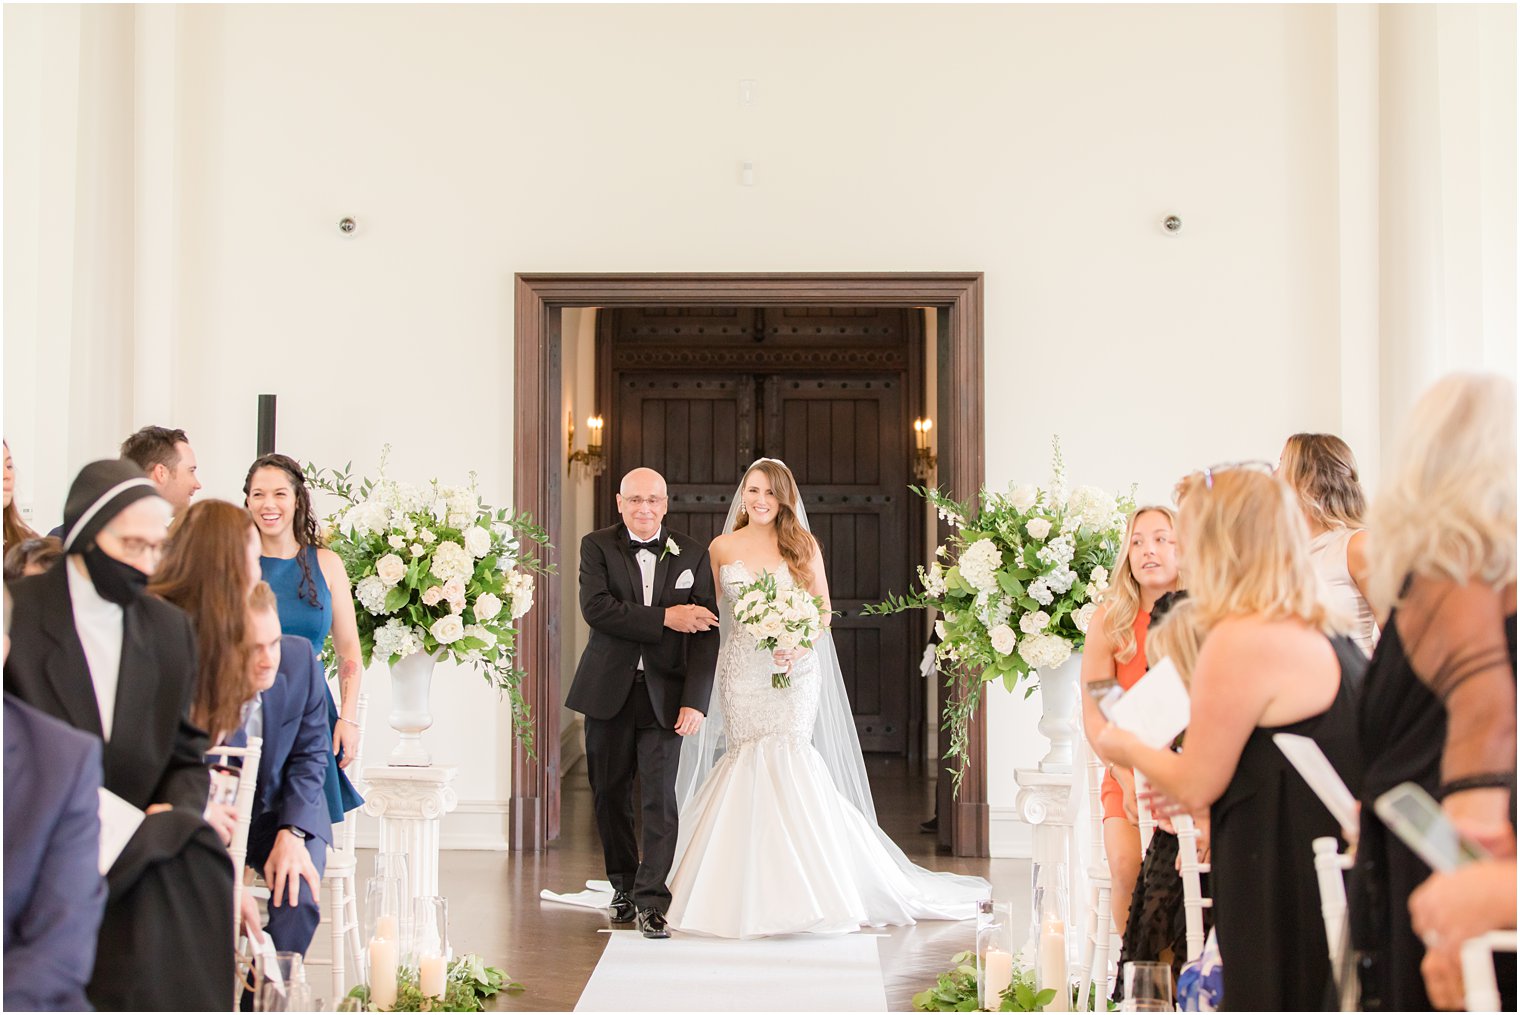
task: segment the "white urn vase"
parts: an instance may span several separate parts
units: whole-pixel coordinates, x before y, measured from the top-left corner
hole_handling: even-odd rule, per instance
[[[431,727],[433,721],[429,707],[430,685],[434,668],[439,658],[418,651],[391,664],[392,700],[389,723],[399,734],[399,740],[388,757],[392,766],[424,767],[431,764],[431,756],[421,742],[421,734]]]
[[[1048,773],[1069,773],[1073,771],[1074,740],[1078,733],[1077,711],[1082,654],[1078,652],[1072,654],[1066,662],[1051,669],[1039,671],[1039,686],[1042,708],[1038,731],[1050,740],[1050,748],[1040,763],[1040,771]]]

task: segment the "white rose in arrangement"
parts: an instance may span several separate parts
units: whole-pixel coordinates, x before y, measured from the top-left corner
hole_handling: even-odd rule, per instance
[[[376,563],[376,573],[387,587],[394,587],[406,576],[406,566],[400,557],[394,554],[385,554]]]
[[[1074,615],[1074,622],[1081,633],[1086,634],[1091,621],[1091,619],[1097,608],[1097,604],[1089,602],[1081,607]]]
[[[445,599],[443,586],[439,585],[433,585],[426,589],[421,596],[421,600],[425,606],[434,606],[443,601],[444,597]]]
[[[1033,635],[1044,631],[1050,622],[1050,617],[1045,611],[1041,610],[1026,614],[1019,620],[1020,629],[1026,634]]]
[[[1029,520],[1025,527],[1026,531],[1032,538],[1039,539],[1045,539],[1049,534],[1052,528],[1052,524],[1048,519],[1036,517]]]
[[[450,605],[451,612],[458,614],[462,613],[465,607],[466,591],[463,578],[455,577],[448,580],[442,587],[442,596]]]
[[[489,552],[492,544],[492,538],[489,530],[477,525],[471,527],[464,532],[463,539],[465,549],[475,559],[483,558]]]
[[[499,597],[487,591],[478,597],[473,608],[473,613],[476,620],[482,623],[492,620],[500,613],[503,605]]]
[[[445,581],[456,577],[465,578],[472,574],[474,569],[473,560],[464,548],[450,539],[438,544],[434,550],[430,573]]]
[[[393,534],[388,537],[387,542],[392,548],[401,549],[405,547],[406,543],[405,538],[399,534]]]
[[[496,636],[490,632],[487,628],[479,625],[467,625],[464,629],[464,636],[470,638],[474,638],[485,642],[486,649],[494,647],[497,643]]]
[[[1025,638],[1020,647],[1020,654],[1032,669],[1044,671],[1060,665],[1070,658],[1072,651],[1072,644],[1064,638],[1054,634],[1036,634]]]
[[[439,644],[446,645],[459,640],[464,634],[464,626],[460,616],[451,613],[440,618],[434,622],[429,630],[433,637]]]
[[[948,637],[944,619],[935,620],[934,628],[936,633],[943,643]]]
[[[409,549],[411,557],[415,559],[422,556],[426,549],[419,543],[412,543]]]
[[[419,536],[419,541],[426,545],[430,545],[438,540],[436,536],[430,529],[422,529]]]
[[[1014,654],[1017,643],[1017,639],[1012,629],[1007,624],[1000,624],[990,629],[989,634],[992,646],[1000,654],[1006,656]]]
[[[1034,507],[1038,499],[1038,488],[1031,484],[1020,484],[1022,485],[1011,486],[1006,498],[1009,504],[1016,510],[1020,512],[1026,512]]]
[[[361,605],[373,615],[379,616],[385,613],[384,605],[388,589],[386,584],[379,576],[371,575],[360,580],[355,587],[355,595]]]

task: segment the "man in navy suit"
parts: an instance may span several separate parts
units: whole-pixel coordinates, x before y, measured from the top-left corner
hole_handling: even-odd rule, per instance
[[[263,875],[272,892],[267,929],[278,950],[305,953],[320,919],[320,885],[332,832],[323,790],[331,744],[326,708],[327,692],[322,668],[308,639],[282,636],[275,598],[268,585],[260,582],[249,596],[249,630],[252,641],[251,679],[260,692],[260,705],[243,729],[243,735],[257,735],[263,739],[255,800],[248,842],[248,863]]]
[[[98,814],[102,769],[100,741],[5,694],[4,699],[4,1009],[9,1010],[89,1010],[85,989],[92,967],[106,899],[106,884],[98,869],[100,825]],[[4,593],[5,653],[9,652],[10,593]]]

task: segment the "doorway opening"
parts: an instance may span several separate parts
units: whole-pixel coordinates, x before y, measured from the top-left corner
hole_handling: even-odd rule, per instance
[[[859,603],[880,598],[883,579],[894,590],[905,590],[926,544],[921,504],[906,488],[914,478],[911,420],[923,412],[925,340],[934,348],[939,461],[934,480],[957,497],[973,496],[984,480],[981,274],[880,275],[519,275],[516,280],[515,503],[545,525],[563,571],[567,528],[585,509],[564,514],[567,493],[563,419],[585,409],[572,405],[564,370],[588,350],[564,330],[562,310],[596,307],[597,413],[606,420],[603,471],[594,484],[594,525],[610,525],[617,478],[634,465],[650,465],[666,475],[672,496],[667,525],[708,540],[721,528],[739,468],[760,455],[782,458],[796,471],[835,589],[836,631],[864,750],[916,756],[928,709],[915,704],[913,671],[922,648],[922,618],[909,614],[895,627],[858,617]],[[513,849],[539,850],[558,836],[561,760],[561,672],[576,607],[571,581],[547,581],[522,631],[523,693],[533,713],[537,758],[514,748],[509,834]],[[939,779],[940,845],[957,856],[986,856],[988,838],[983,725],[973,723],[972,759],[958,799],[950,801],[948,779]],[[924,307],[933,308],[934,334],[923,334]]]

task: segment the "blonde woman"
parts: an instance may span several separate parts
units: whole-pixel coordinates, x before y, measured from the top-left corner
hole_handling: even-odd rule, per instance
[[[1373,537],[1373,602],[1391,608],[1370,671],[1359,723],[1367,754],[1358,856],[1349,898],[1355,947],[1366,955],[1362,976],[1363,999],[1393,1011],[1461,1006],[1459,941],[1415,935],[1408,907],[1411,894],[1429,875],[1429,869],[1384,828],[1371,805],[1378,795],[1403,782],[1415,781],[1440,800],[1448,816],[1498,857],[1514,856],[1516,593],[1516,413],[1514,384],[1496,376],[1455,375],[1438,382],[1421,398],[1407,420],[1392,470],[1371,513]],[[1509,1009],[1515,1005],[1513,972],[1501,978]]]
[[[1177,525],[1193,615],[1203,639],[1192,678],[1191,720],[1183,752],[1149,748],[1128,732],[1109,725],[1098,736],[1098,748],[1117,763],[1134,766],[1157,788],[1192,813],[1208,812],[1211,820],[1213,909],[1224,974],[1224,997],[1231,1010],[1304,1010],[1322,1008],[1330,982],[1330,968],[1317,895],[1311,843],[1315,837],[1337,834],[1337,824],[1271,741],[1277,731],[1314,738],[1355,793],[1361,784],[1354,691],[1366,667],[1365,656],[1340,630],[1335,615],[1321,599],[1310,561],[1306,525],[1294,495],[1263,463],[1207,470],[1187,480]]]
[[[1178,587],[1178,567],[1174,534],[1175,516],[1170,508],[1159,506],[1138,507],[1129,520],[1124,541],[1125,552],[1089,623],[1081,673],[1084,686],[1115,679],[1126,690],[1147,671],[1146,639],[1153,607],[1160,596]],[[1134,813],[1132,773],[1117,766],[1099,750],[1099,756],[1111,767],[1104,779],[1101,793],[1105,849],[1110,870],[1114,921],[1121,931],[1126,927],[1130,902],[1141,865],[1140,836]],[[1082,695],[1084,728],[1096,751],[1096,734],[1107,724],[1090,693]]]
[[[1332,434],[1299,433],[1290,437],[1282,450],[1277,473],[1295,491],[1309,526],[1311,562],[1326,587],[1332,605],[1353,621],[1349,635],[1370,656],[1377,637],[1376,619],[1366,597],[1370,566],[1367,555],[1368,535],[1364,522],[1366,503],[1354,455],[1344,440]]]

